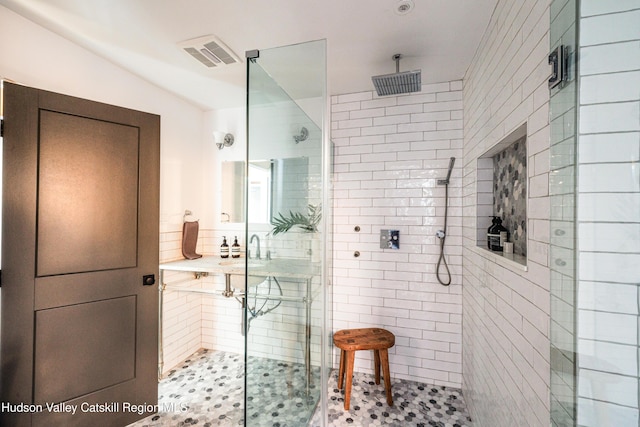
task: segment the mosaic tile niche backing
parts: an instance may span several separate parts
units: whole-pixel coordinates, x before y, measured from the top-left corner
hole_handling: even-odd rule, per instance
[[[527,182],[526,136],[517,140],[502,151],[493,156],[493,186],[494,215],[502,218],[502,223],[509,233],[509,240],[514,243],[514,253],[526,257],[527,249],[526,245],[527,221],[526,213],[527,197],[526,186]]]

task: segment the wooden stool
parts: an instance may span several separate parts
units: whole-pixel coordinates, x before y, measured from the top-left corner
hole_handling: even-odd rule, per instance
[[[380,366],[382,366],[387,402],[389,406],[393,406],[389,368],[388,353],[388,349],[394,346],[395,342],[395,336],[390,332],[384,329],[376,328],[363,328],[359,329],[352,329],[340,330],[333,335],[334,344],[341,349],[341,354],[338,381],[338,389],[342,388],[346,365],[346,377],[344,409],[349,410],[350,402],[355,351],[360,350],[374,350],[375,383],[380,385]]]

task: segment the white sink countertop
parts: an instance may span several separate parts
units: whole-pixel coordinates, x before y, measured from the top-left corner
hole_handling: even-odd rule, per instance
[[[305,279],[320,274],[320,267],[319,263],[312,263],[304,259],[297,259],[288,258],[284,259],[274,259],[270,260],[262,259],[249,259],[249,275],[254,276],[263,276],[284,277]],[[227,258],[223,259],[218,256],[208,255],[197,259],[191,260],[184,259],[160,264],[159,269],[164,270],[211,273],[240,275],[245,275],[245,257],[237,258]]]

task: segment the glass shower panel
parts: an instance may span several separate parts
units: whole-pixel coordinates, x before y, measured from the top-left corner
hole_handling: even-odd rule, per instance
[[[264,172],[260,181],[248,175],[247,224],[247,281],[245,307],[246,379],[245,425],[307,425],[326,392],[327,374],[326,364],[327,330],[326,267],[324,262],[326,187],[327,174],[324,126],[326,102],[325,77],[325,41],[307,43],[252,52],[247,60],[248,89],[247,104],[248,166],[258,165]]]
[[[579,41],[577,151],[578,155],[577,174],[577,306],[576,325],[577,347],[576,367],[577,389],[577,425],[587,427],[640,425],[640,326],[640,268],[640,117],[638,113],[640,104],[639,77],[640,64],[638,23],[640,11],[638,3],[580,1],[578,13]]]

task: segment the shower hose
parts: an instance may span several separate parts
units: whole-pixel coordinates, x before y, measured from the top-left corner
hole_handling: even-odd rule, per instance
[[[440,239],[440,253],[436,269],[436,276],[439,283],[444,286],[449,286],[451,282],[451,274],[444,255],[444,247],[445,243],[447,226],[448,208],[448,182],[445,186],[445,204],[444,223],[443,232],[437,235]],[[440,275],[440,270],[442,264],[446,270],[447,278],[447,282],[443,281]]]

